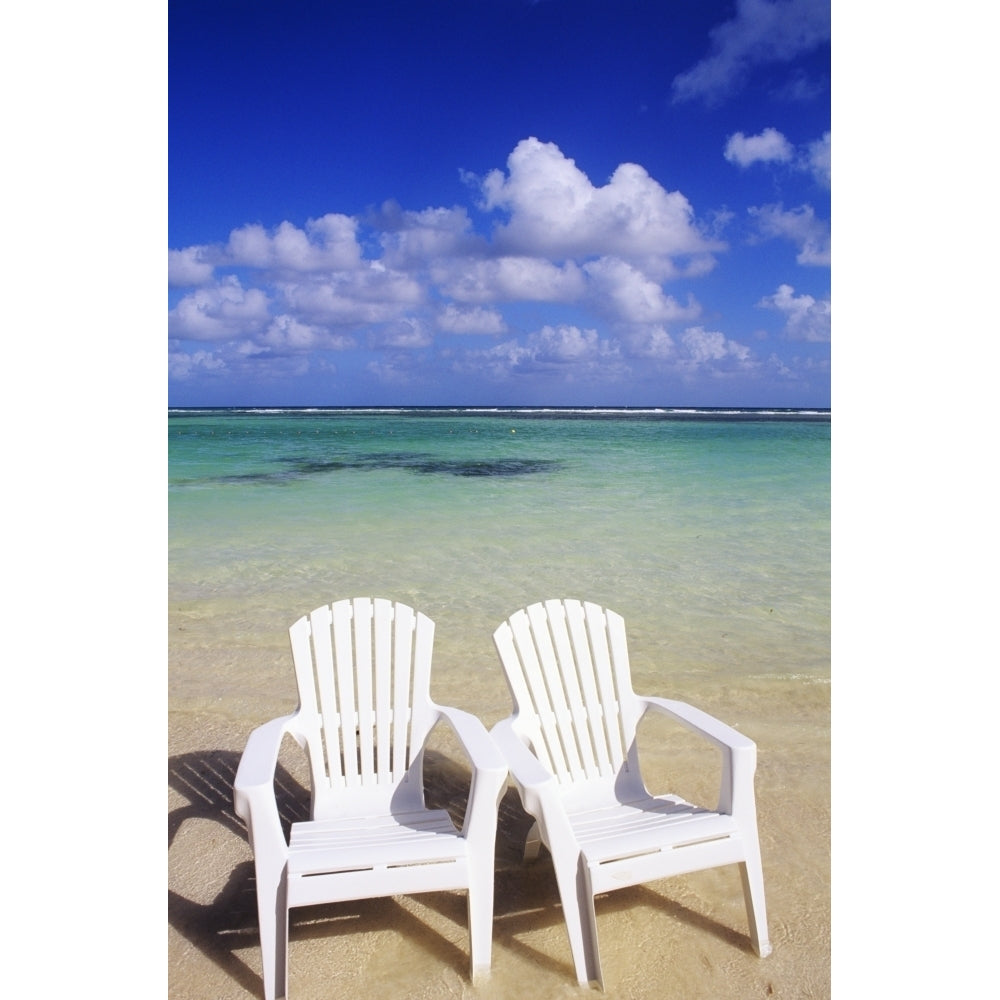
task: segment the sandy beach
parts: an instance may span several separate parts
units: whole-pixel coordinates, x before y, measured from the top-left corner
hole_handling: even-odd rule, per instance
[[[829,684],[772,680],[744,689],[663,692],[695,703],[751,735],[758,743],[757,799],[773,953],[761,961],[750,949],[738,873],[735,867],[678,877],[600,897],[596,906],[608,996],[624,998],[822,998],[830,996],[830,776]],[[576,985],[551,864],[545,851],[535,864],[522,865],[518,847],[528,822],[511,787],[501,803],[497,843],[493,970],[488,979],[469,982],[464,894],[448,893],[353,902],[293,911],[290,936],[290,995],[298,1000],[347,995],[363,1000],[453,996],[487,1000],[530,995],[538,1000],[588,995]],[[198,691],[206,663],[194,654],[172,664],[169,721],[169,995],[176,1000],[233,1000],[262,997],[252,858],[243,826],[232,808],[232,782],[248,733],[256,725],[295,706],[290,661],[281,649],[253,652],[232,649],[233,658],[248,657],[245,685],[228,699]],[[644,764],[651,787],[670,779],[671,790],[712,801],[716,780],[710,759],[684,737],[643,729]],[[488,727],[510,711],[501,671],[485,671],[472,690],[458,669],[437,669],[432,687],[435,699],[475,712]],[[460,754],[443,735],[428,758],[429,795],[461,817],[469,773]],[[288,793],[282,804],[283,817],[303,818],[307,780],[298,748],[290,744],[278,765]]]

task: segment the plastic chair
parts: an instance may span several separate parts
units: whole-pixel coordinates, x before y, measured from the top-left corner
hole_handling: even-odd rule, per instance
[[[526,843],[525,860],[538,853],[539,839],[551,852],[578,982],[603,984],[593,897],[601,893],[678,874],[735,863],[740,867],[753,947],[761,957],[770,954],[753,785],[757,748],[750,739],[697,709],[680,702],[636,695],[632,689],[623,618],[610,610],[573,600],[551,600],[519,610],[496,630],[494,639],[514,702],[514,714],[494,726],[491,733],[504,754],[525,810],[536,820]],[[722,751],[722,776],[718,807],[713,811],[690,804],[676,795],[650,795],[641,779],[635,735],[639,719],[647,712],[663,713],[703,737]]]
[[[506,783],[507,767],[481,722],[469,713],[435,704],[428,694],[434,629],[432,620],[405,605],[382,599],[356,598],[321,607],[298,620],[289,630],[300,704],[292,714],[268,722],[251,733],[234,781],[236,812],[246,821],[254,857],[265,999],[287,997],[288,910],[298,906],[437,890],[467,890],[472,976],[491,968],[495,841],[498,803]],[[424,807],[423,762],[426,738],[440,719],[450,723],[473,766],[463,829],[458,832],[447,812]],[[288,732],[307,752],[311,778],[311,819],[292,823],[288,843],[283,834],[275,801],[274,774],[282,738]]]

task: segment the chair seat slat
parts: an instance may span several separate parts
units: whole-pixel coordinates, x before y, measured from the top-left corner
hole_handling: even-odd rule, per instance
[[[718,814],[683,802],[675,803],[651,799],[641,804],[623,805],[572,816],[573,827],[582,851],[588,860],[600,862],[650,851],[671,849],[681,845],[733,835],[739,829],[732,817]]]
[[[344,820],[328,820],[298,823],[293,826],[289,847],[288,866],[289,875],[304,875],[322,872],[448,861],[467,856],[467,842],[457,832],[447,812],[441,809],[399,815],[354,817]]]

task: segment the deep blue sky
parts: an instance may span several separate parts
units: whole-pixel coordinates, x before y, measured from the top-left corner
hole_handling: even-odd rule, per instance
[[[527,404],[828,406],[830,402],[830,4],[813,0],[538,0],[426,0],[412,3],[184,0],[169,3],[169,88],[170,404],[177,405]]]

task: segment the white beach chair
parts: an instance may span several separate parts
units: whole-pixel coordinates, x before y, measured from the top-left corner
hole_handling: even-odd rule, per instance
[[[235,810],[246,822],[254,855],[265,999],[287,997],[288,910],[297,906],[436,890],[467,890],[472,975],[489,969],[491,962],[495,842],[498,802],[506,785],[507,767],[481,722],[471,714],[432,703],[429,688],[434,625],[430,619],[407,606],[382,599],[359,598],[321,607],[296,622],[289,630],[299,696],[297,711],[252,731],[234,781]],[[471,785],[462,831],[457,830],[447,811],[425,808],[422,764],[427,736],[440,719],[450,723],[471,762]],[[284,839],[275,800],[274,776],[280,743],[287,732],[307,751],[311,777],[311,819],[292,824],[289,842]]]
[[[492,734],[504,754],[525,810],[536,820],[526,844],[525,860],[537,853],[539,839],[551,852],[578,981],[603,985],[593,897],[600,893],[677,874],[736,863],[740,868],[753,947],[761,957],[770,954],[753,785],[757,748],[750,739],[697,709],[680,702],[636,695],[632,689],[623,619],[614,612],[574,600],[551,600],[519,610],[496,630],[494,639],[514,702],[514,715],[494,725]],[[717,746],[722,751],[722,777],[718,805],[714,811],[695,806],[674,795],[650,795],[640,775],[635,729],[646,711],[664,713]]]

